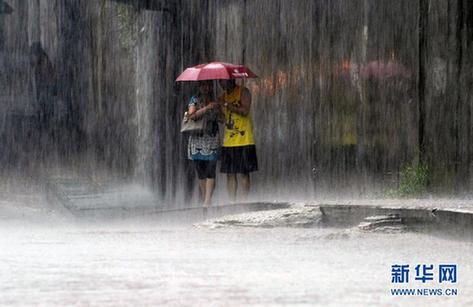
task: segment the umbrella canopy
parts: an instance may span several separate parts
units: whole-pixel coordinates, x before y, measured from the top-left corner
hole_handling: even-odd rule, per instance
[[[209,80],[224,79],[247,78],[256,78],[257,76],[248,68],[242,65],[238,65],[234,64],[219,62],[212,62],[210,63],[200,64],[196,66],[188,68],[175,80],[178,81],[196,81]]]

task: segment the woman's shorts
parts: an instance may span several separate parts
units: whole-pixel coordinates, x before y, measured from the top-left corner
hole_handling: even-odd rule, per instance
[[[259,170],[258,169],[258,165],[255,145],[246,145],[248,146],[226,147],[222,147],[221,156],[221,172],[224,173],[237,174],[235,173],[245,174]]]
[[[207,179],[211,179],[216,177],[216,170],[217,160],[193,160],[194,162],[198,177],[200,180]]]

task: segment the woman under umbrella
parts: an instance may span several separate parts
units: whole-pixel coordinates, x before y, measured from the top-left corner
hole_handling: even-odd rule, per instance
[[[211,200],[215,187],[216,167],[220,149],[220,142],[218,122],[219,114],[219,104],[214,101],[212,96],[213,88],[212,81],[209,80],[205,81],[199,81],[198,86],[199,90],[197,94],[192,96],[188,104],[187,118],[191,120],[195,120],[203,117],[206,122],[205,127],[203,131],[189,136],[188,149],[188,159],[193,161],[198,177],[200,190],[203,201],[203,206],[207,207],[211,205]]]

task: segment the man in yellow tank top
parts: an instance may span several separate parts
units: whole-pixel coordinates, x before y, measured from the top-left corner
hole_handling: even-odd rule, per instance
[[[234,79],[228,80],[220,80],[220,85],[223,89],[224,93],[220,100],[223,105],[223,112],[225,119],[225,127],[221,158],[221,172],[227,174],[227,187],[229,195],[232,201],[236,200],[237,191],[238,185],[240,185],[242,198],[246,198],[250,189],[250,173],[258,170],[256,150],[253,133],[253,126],[250,112],[251,106],[251,94],[247,88],[236,84]]]

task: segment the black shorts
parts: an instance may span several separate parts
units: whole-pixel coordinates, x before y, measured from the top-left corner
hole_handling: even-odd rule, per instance
[[[258,169],[258,165],[255,145],[246,145],[248,146],[228,147],[222,147],[221,158],[221,172],[224,173],[237,174],[235,173],[245,174],[259,170]]]
[[[193,160],[197,173],[198,177],[200,180],[207,179],[211,179],[216,177],[216,169],[217,161],[215,160],[209,160],[211,161],[203,160]]]

